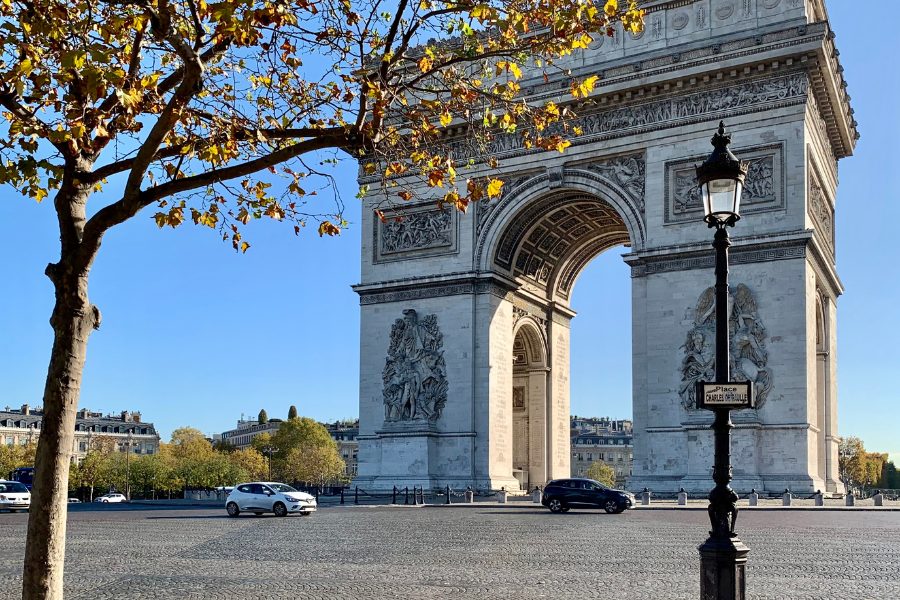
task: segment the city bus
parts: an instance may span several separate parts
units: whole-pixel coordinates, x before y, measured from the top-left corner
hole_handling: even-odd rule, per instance
[[[26,486],[30,491],[32,488],[34,477],[34,467],[20,467],[10,472],[9,477],[10,480],[19,482]]]

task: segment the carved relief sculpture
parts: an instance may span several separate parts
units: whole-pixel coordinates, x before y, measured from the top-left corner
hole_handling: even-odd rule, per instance
[[[645,174],[645,161],[643,153],[629,155],[617,156],[589,164],[588,168],[620,186],[632,199],[642,212],[644,208]]]
[[[525,387],[518,386],[513,388],[513,409],[519,411],[525,411]]]
[[[452,217],[449,210],[431,210],[419,212],[410,213],[398,219],[390,219],[382,224],[381,249],[382,253],[398,252],[431,248],[452,245]]]
[[[832,209],[823,189],[815,175],[810,174],[809,181],[809,190],[808,195],[809,211],[815,223],[817,231],[819,232],[829,251],[834,252],[834,229]]]
[[[383,394],[386,422],[410,422],[419,421],[434,423],[440,416],[447,399],[448,384],[443,353],[443,336],[438,327],[436,315],[429,315],[420,319],[414,309],[403,310],[403,318],[396,320],[391,329],[390,344],[383,373]]]
[[[759,317],[756,302],[750,289],[743,283],[730,289],[729,308],[730,368],[732,381],[753,381],[756,409],[763,406],[772,388],[772,371],[767,365],[768,355],[765,343],[767,333]],[[699,298],[692,327],[683,346],[685,353],[681,366],[682,379],[679,390],[682,406],[688,411],[696,408],[695,384],[699,381],[715,381],[715,290],[710,286]]]
[[[779,144],[743,150],[741,157],[749,163],[748,172],[742,192],[742,208],[750,211],[777,209],[783,207],[783,149]],[[665,209],[666,222],[678,222],[694,218],[703,208],[696,180],[695,163],[703,159],[699,156],[666,164],[667,203]]]

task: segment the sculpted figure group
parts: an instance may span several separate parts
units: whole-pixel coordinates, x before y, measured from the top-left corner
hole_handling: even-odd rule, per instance
[[[732,381],[753,381],[756,408],[762,408],[772,388],[772,377],[771,368],[767,366],[768,353],[765,344],[766,330],[759,317],[756,302],[750,289],[745,284],[740,284],[730,291],[729,304],[730,373]],[[699,381],[715,381],[715,289],[710,287],[701,294],[695,312],[694,324],[687,334],[681,366],[682,381],[679,390],[682,406],[689,411],[696,408],[695,384]]]

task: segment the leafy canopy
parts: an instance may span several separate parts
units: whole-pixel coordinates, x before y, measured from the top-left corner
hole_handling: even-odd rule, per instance
[[[364,173],[384,178],[387,203],[411,198],[409,176],[424,180],[440,201],[464,209],[470,201],[500,195],[502,182],[483,175],[464,179],[458,172],[471,164],[447,141],[449,132],[482,149],[490,165],[489,144],[499,135],[520,135],[526,147],[565,150],[570,112],[563,97],[539,102],[527,100],[522,83],[527,72],[569,78],[571,97],[582,99],[592,94],[597,76],[577,78],[553,64],[560,58],[587,47],[598,36],[611,34],[617,21],[634,33],[643,28],[643,13],[633,0],[397,0],[391,5],[379,0],[1,0],[0,5],[0,109],[6,129],[0,143],[0,180],[39,202],[54,193],[65,247],[78,247],[82,267],[90,266],[104,232],[150,206],[157,225],[176,227],[187,221],[215,230],[237,249],[247,250],[241,226],[260,218],[291,221],[296,232],[314,218],[320,235],[335,235],[344,225],[339,197],[328,214],[322,206],[308,208],[305,202],[330,182],[327,167],[342,153],[364,161]],[[87,200],[103,189],[103,204],[88,212]]]

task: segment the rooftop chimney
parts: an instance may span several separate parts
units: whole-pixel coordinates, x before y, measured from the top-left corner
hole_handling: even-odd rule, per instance
[[[23,404],[21,408],[21,413],[24,415],[30,415],[30,408],[28,404]]]

